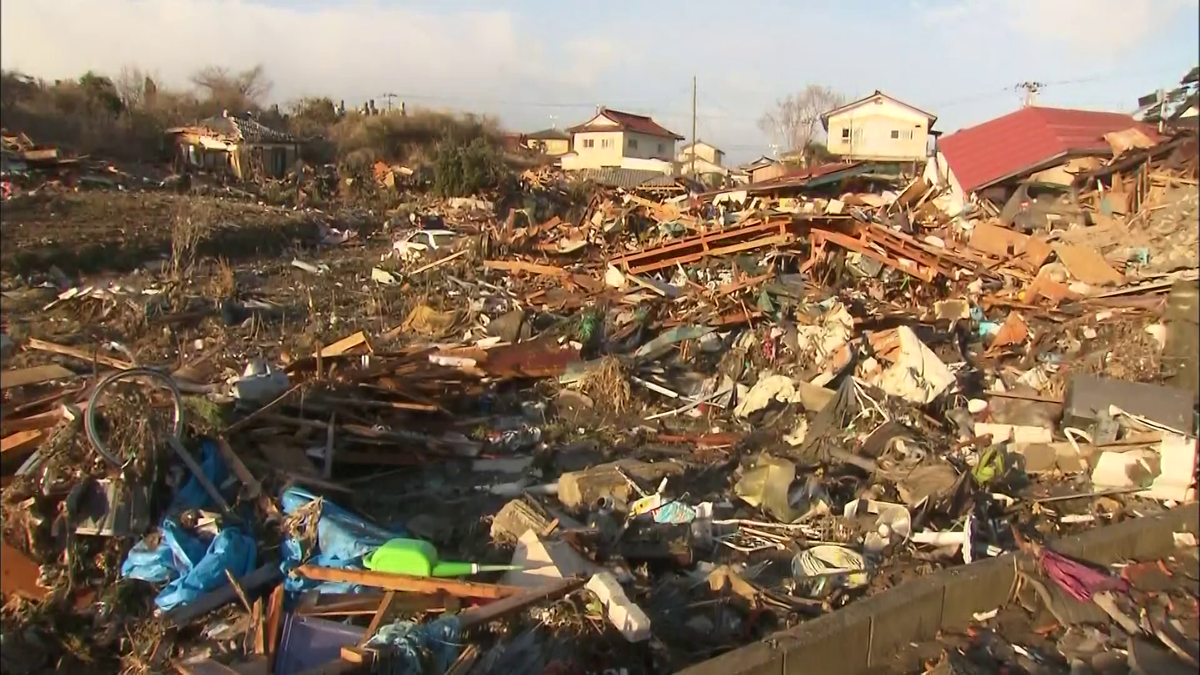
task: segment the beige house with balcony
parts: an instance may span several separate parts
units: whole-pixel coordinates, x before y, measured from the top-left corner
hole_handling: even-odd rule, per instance
[[[571,136],[564,131],[552,128],[524,135],[522,145],[531,150],[550,156],[561,156],[570,152]]]
[[[928,137],[938,117],[875,90],[873,94],[824,113],[820,119],[827,134],[826,145],[831,154],[847,160],[923,162],[927,159]]]
[[[681,164],[689,162],[694,152],[697,161],[703,160],[712,165],[720,167],[724,165],[723,161],[725,153],[718,148],[702,140],[698,140],[694,143],[689,143],[684,145],[679,151],[677,159]]]
[[[595,116],[583,124],[567,129],[572,135],[572,152],[562,157],[562,168],[568,170],[593,169],[609,167],[638,168],[654,168],[668,172],[672,171],[676,142],[683,137],[662,127],[649,117],[602,108]]]

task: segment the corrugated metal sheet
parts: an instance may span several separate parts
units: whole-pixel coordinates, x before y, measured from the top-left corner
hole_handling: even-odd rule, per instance
[[[1155,141],[1160,139],[1153,128],[1137,122],[1128,114],[1036,107],[1026,107],[1012,113],[943,137],[938,142],[938,148],[964,191],[969,192],[985,187],[1062,156],[1084,154],[1107,154],[1111,148],[1103,138],[1104,134],[1137,126]]]
[[[616,167],[609,167],[598,169],[585,169],[574,173],[578,179],[589,181],[605,187],[612,187],[630,190],[640,187],[670,187],[676,185],[677,179],[657,171],[647,170],[628,169]]]

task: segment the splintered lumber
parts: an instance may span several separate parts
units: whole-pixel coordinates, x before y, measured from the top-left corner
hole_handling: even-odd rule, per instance
[[[99,353],[90,353],[80,349],[32,338],[25,343],[25,348],[48,352],[76,358],[86,362],[93,362],[121,370],[128,370],[134,368],[135,364]]]
[[[34,384],[38,384],[54,380],[77,377],[75,373],[57,364],[50,364],[0,372],[0,389],[8,389],[12,387]]]
[[[409,276],[413,276],[445,264],[466,254],[470,249],[464,249],[429,263],[409,273]]]
[[[234,601],[238,598],[238,592],[233,585],[226,585],[215,589],[187,604],[176,608],[166,614],[166,619],[176,626],[181,627],[217,608]],[[244,592],[253,593],[260,588],[278,580],[282,577],[278,564],[269,563],[238,579],[238,584]]]
[[[344,354],[350,350],[367,343],[367,339],[363,330],[336,341],[322,348],[317,355],[321,358],[328,358]]]
[[[566,270],[556,267],[521,261],[512,261],[486,260],[484,263],[485,268],[500,270],[511,272],[526,272],[534,274],[550,276],[567,277],[571,276]]]
[[[512,612],[518,611],[541,601],[560,598],[582,587],[586,580],[580,577],[570,577],[518,593],[497,601],[469,609],[459,614],[460,625],[463,630],[492,621]]]
[[[749,224],[730,228],[705,232],[665,245],[622,256],[616,262],[625,267],[630,274],[638,274],[695,262],[711,256],[728,255],[767,246],[788,244],[796,238],[791,229],[793,222],[791,218],[780,218],[765,222],[753,221]]]
[[[320,581],[343,582],[388,590],[429,594],[444,593],[457,597],[487,599],[495,599],[504,598],[521,592],[525,589],[517,587],[461,581],[450,579],[418,577],[365,570],[355,570],[328,568],[313,565],[302,565],[293,572],[308,579]]]
[[[10,457],[16,457],[27,454],[39,445],[45,435],[43,431],[36,429],[19,431],[4,437],[0,443],[0,451],[7,462]]]

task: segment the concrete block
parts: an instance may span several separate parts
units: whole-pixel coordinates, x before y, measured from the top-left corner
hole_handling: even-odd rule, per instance
[[[551,581],[569,577],[591,575],[595,570],[595,565],[574,550],[567,542],[560,540],[542,540],[535,531],[528,530],[520,537],[511,564],[523,566],[523,570],[513,570],[506,573],[500,580],[500,584],[528,588],[543,586]]]
[[[679,675],[783,675],[784,660],[779,650],[767,642],[757,642],[726,653],[680,671]],[[812,670],[810,672],[815,673],[820,671]]]
[[[968,624],[976,613],[985,612],[1001,607],[1009,598],[1015,578],[1014,557],[1010,554],[975,562],[967,566],[946,570],[938,575],[945,579],[941,623],[942,630],[959,629]]]
[[[1197,532],[1200,509],[1193,503],[1184,505],[1162,514],[1129,520],[1124,522],[1094,529],[1079,535],[1062,539],[1054,544],[1054,549],[1066,555],[1101,564],[1107,564],[1130,559],[1158,557],[1174,550],[1173,532],[1182,531]]]
[[[1007,599],[1014,573],[1011,556],[1005,555],[909,581],[889,591],[775,635],[762,642],[748,645],[682,671],[686,675],[773,675],[818,673],[831,675],[856,674],[878,666],[887,666],[896,652],[908,643],[933,639],[940,629],[963,629],[973,613],[994,609]],[[1064,554],[1101,564],[1134,558],[1150,559],[1174,552],[1173,532],[1200,533],[1200,511],[1193,502],[1164,513],[1097,528],[1078,536],[1057,541],[1053,548]]]
[[[819,672],[823,675],[855,675],[867,669],[871,637],[871,613],[870,598],[800,625],[775,637],[776,647],[783,653],[783,675],[806,675]]]
[[[665,476],[682,474],[683,470],[680,465],[666,462],[652,464],[643,462],[624,460],[620,462],[599,465],[585,470],[565,473],[560,476],[558,484],[558,500],[569,509],[590,507],[602,498],[610,498],[622,509],[630,500],[632,489],[626,477],[655,484]]]
[[[940,575],[934,574],[909,581],[874,598],[869,599],[871,614],[871,636],[868,666],[873,666],[887,663],[895,653],[908,644],[933,639],[941,629],[944,588]]]
[[[610,572],[601,572],[594,575],[585,586],[588,590],[592,591],[606,608],[608,620],[631,642],[639,642],[649,639],[651,635],[651,622],[642,609],[627,597],[616,578]]]
[[[1191,433],[1195,425],[1192,393],[1181,389],[1151,384],[1123,381],[1087,374],[1074,376],[1068,383],[1064,402],[1063,425],[1087,429],[1096,421],[1098,411],[1107,410],[1110,405],[1115,405],[1126,412],[1146,418],[1179,431]]]

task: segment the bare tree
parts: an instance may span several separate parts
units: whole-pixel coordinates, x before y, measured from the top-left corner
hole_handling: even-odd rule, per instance
[[[126,108],[131,110],[142,106],[146,97],[146,84],[149,79],[141,69],[133,66],[124,66],[121,70],[114,82],[119,97]]]
[[[822,114],[845,103],[845,96],[826,86],[809,84],[801,91],[780,100],[758,120],[759,129],[772,138],[772,142],[789,151],[802,150],[806,151],[817,136],[817,126]]]
[[[244,112],[252,108],[259,108],[272,87],[272,83],[266,76],[265,70],[261,64],[250,69],[234,74],[224,67],[210,66],[199,71],[191,77],[192,83],[199,89],[208,102],[233,112]]]

